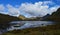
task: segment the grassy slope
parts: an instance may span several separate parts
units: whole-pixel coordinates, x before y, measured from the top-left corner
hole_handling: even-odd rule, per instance
[[[0,14],[0,23],[5,23],[15,20],[21,20],[19,18],[7,15],[3,14]]]
[[[11,16],[3,14],[0,13],[0,29],[4,29],[10,26],[9,25],[8,23],[12,21],[18,20],[22,20],[16,17]]]
[[[50,21],[48,20],[55,21],[59,21],[60,23],[60,8],[58,9],[57,10],[57,11],[52,13],[50,16],[45,19],[45,20]]]
[[[34,31],[26,33],[26,32],[15,33],[11,33],[3,34],[4,35],[60,35],[60,30],[53,30],[49,31],[42,32],[38,31]]]

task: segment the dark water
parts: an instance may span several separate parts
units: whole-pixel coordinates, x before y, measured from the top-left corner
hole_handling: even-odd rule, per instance
[[[40,27],[50,25],[51,25],[55,22],[49,21],[13,21],[9,23],[11,24],[10,28],[8,28],[5,30],[1,30],[0,33],[1,34],[4,32],[11,31],[15,29],[18,30],[19,29],[23,29],[36,27]],[[19,27],[14,27],[14,23],[16,26],[19,26]],[[19,25],[19,24],[23,24],[20,26]],[[17,24],[18,25],[16,25],[16,24]]]

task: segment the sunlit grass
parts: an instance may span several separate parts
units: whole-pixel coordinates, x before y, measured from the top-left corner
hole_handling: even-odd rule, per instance
[[[51,30],[49,31],[43,31],[45,32],[37,31],[23,31],[18,33],[10,32],[3,34],[4,35],[60,35],[60,30]]]

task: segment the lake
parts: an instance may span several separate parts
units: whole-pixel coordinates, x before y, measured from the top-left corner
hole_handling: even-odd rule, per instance
[[[54,24],[54,22],[50,21],[13,21],[9,23],[11,26],[5,30],[1,30],[0,33],[0,34],[6,31],[18,30],[19,28],[20,30],[23,29],[30,28],[41,27]]]
[[[17,29],[15,30],[22,29],[31,28],[36,27],[40,27],[50,25],[51,25],[55,22],[49,21],[12,21],[11,23],[10,21],[11,27],[7,30],[12,30]]]

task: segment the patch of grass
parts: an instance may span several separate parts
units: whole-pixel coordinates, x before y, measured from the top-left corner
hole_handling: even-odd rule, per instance
[[[38,31],[33,31],[27,32],[29,31],[23,31],[19,33],[18,33],[9,32],[1,35],[60,35],[60,30],[52,30],[50,31],[42,31],[44,32]]]

